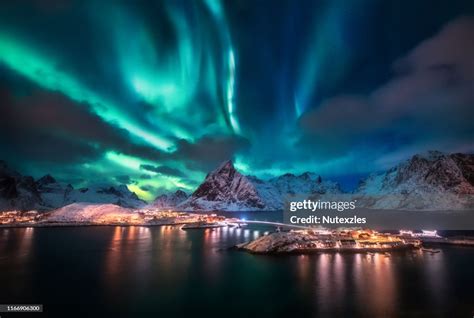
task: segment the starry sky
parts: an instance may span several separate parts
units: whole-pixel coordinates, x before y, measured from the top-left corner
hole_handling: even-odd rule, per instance
[[[181,189],[190,192],[222,161],[232,159],[240,172],[265,178],[287,173],[315,172],[340,181],[349,187],[368,173],[384,170],[416,153],[431,150],[451,152],[472,152],[474,148],[474,2],[470,0],[417,0],[409,1],[387,0],[245,0],[99,1],[32,0],[28,1],[1,1],[0,9],[0,157],[22,173],[39,177],[49,172],[58,180],[82,187],[90,183],[125,184],[146,201],[161,193]]]

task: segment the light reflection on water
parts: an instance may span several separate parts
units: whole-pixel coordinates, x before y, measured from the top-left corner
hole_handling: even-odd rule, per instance
[[[112,291],[116,290],[121,276],[130,273],[134,275],[136,279],[136,287],[139,288],[145,284],[147,275],[150,269],[148,265],[151,259],[151,255],[143,251],[151,250],[151,236],[149,228],[143,227],[129,226],[131,227],[115,227],[113,233],[109,246],[105,256],[105,262],[104,279]],[[138,250],[142,252],[137,253]]]
[[[145,227],[132,226],[128,227],[100,227],[60,229],[37,228],[0,229],[0,278],[7,290],[0,297],[12,292],[16,295],[28,294],[33,284],[41,298],[56,291],[45,291],[43,280],[52,281],[69,291],[74,285],[82,296],[92,281],[70,281],[85,269],[97,277],[97,301],[103,304],[119,303],[130,307],[173,302],[188,303],[199,307],[208,300],[224,302],[231,298],[244,307],[257,311],[260,306],[275,307],[274,316],[282,315],[294,304],[301,303],[311,314],[344,316],[355,310],[361,316],[390,317],[400,316],[401,308],[406,307],[405,312],[421,307],[442,315],[449,312],[459,297],[469,299],[472,280],[463,277],[462,273],[473,259],[473,249],[459,250],[448,248],[437,254],[419,252],[394,253],[389,257],[383,254],[323,254],[292,256],[257,256],[227,249],[229,247],[264,234],[267,228],[224,228],[184,230],[177,226]],[[75,268],[69,264],[84,264]],[[55,255],[52,260],[44,255]],[[185,306],[176,310],[186,311]],[[51,263],[56,270],[51,271]],[[287,300],[280,302],[274,298]],[[54,294],[55,299],[62,296]]]
[[[445,261],[447,260],[443,257],[435,257],[439,254],[434,255],[425,253],[423,256],[424,263],[426,263],[425,270],[423,274],[428,284],[427,289],[436,303],[441,303],[445,301],[443,296],[447,292],[444,281],[450,281],[449,272],[446,267]]]
[[[315,310],[324,315],[332,312],[348,300],[347,297],[354,297],[354,304],[365,307],[360,309],[375,317],[391,317],[396,315],[396,282],[390,258],[386,258],[383,254],[378,254],[368,257],[364,254],[337,254],[298,255],[298,270],[299,284],[303,290],[307,290],[310,282],[312,290],[310,291],[315,297]],[[353,288],[353,292],[348,291]]]
[[[9,261],[12,262],[21,261],[26,259],[31,256],[32,250],[32,242],[35,229],[32,227],[26,227],[22,228],[0,229],[1,234],[2,233],[0,241],[0,258],[2,258],[7,254],[9,250],[13,249],[17,251],[13,256],[13,258],[9,258]]]

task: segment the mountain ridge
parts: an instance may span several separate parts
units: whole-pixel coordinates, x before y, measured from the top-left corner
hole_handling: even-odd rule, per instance
[[[288,197],[303,194],[325,194],[327,193],[338,194],[342,192],[338,184],[331,181],[323,181],[321,177],[315,174],[307,172],[297,176],[290,173],[265,181],[254,176],[246,176],[237,171],[231,161],[226,161],[213,171],[208,174],[203,182],[190,197],[190,198],[177,206],[177,208],[187,211],[201,210],[205,211],[212,210],[237,211],[258,210],[282,210],[285,201]]]
[[[436,150],[414,155],[408,159],[383,172],[374,173],[365,178],[353,192],[343,192],[338,183],[324,180],[315,173],[305,172],[299,176],[289,173],[264,181],[253,176],[244,176],[235,169],[231,161],[226,161],[213,171],[208,174],[203,182],[187,200],[175,206],[175,208],[189,211],[200,210],[204,211],[217,210],[232,211],[255,210],[283,210],[285,200],[293,199],[297,200],[305,197],[315,199],[337,200],[339,194],[359,201],[359,207],[381,209],[422,210],[447,210],[470,209],[474,208],[474,155],[458,153],[447,154]]]
[[[91,185],[87,187],[75,189],[70,183],[59,182],[49,174],[47,174],[35,181],[33,177],[29,176],[24,176],[9,167],[5,161],[0,161],[0,211],[11,210],[20,210],[24,211],[29,210],[48,211],[78,202],[99,203],[112,203],[127,208],[137,208],[145,205],[145,202],[139,199],[136,194],[132,192],[124,185],[113,186],[109,185]]]
[[[183,202],[189,197],[187,193],[182,190],[177,190],[176,192],[169,194],[162,194],[158,196],[154,199],[152,203],[149,204],[150,207],[155,208],[164,209],[173,208]]]
[[[190,196],[182,190],[159,196],[146,207],[158,209],[175,209],[185,211],[263,211],[282,210],[286,200],[298,200],[302,197],[321,199],[337,199],[337,195],[346,195],[358,200],[360,206],[379,209],[402,209],[409,210],[436,209],[474,209],[474,155],[458,153],[447,154],[437,151],[431,151],[421,154],[417,154],[385,171],[372,174],[365,178],[353,192],[343,192],[338,183],[325,179],[313,172],[306,172],[299,175],[288,173],[266,180],[240,173],[234,166],[232,160],[227,160],[206,175],[205,179]],[[23,210],[50,210],[74,203],[84,202],[95,203],[111,203],[127,208],[137,208],[147,205],[125,186],[98,185],[76,189],[70,184],[59,182],[51,175],[47,174],[35,181],[32,177],[23,175],[9,168],[4,161],[0,161],[0,210],[16,209]]]
[[[367,207],[393,209],[432,209],[441,210],[473,208],[474,184],[474,155],[458,153],[448,154],[437,151],[430,151],[422,154],[417,154],[382,173],[371,174],[363,181],[353,193],[358,196]]]

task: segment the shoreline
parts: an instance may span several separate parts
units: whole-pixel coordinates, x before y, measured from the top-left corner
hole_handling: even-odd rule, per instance
[[[61,227],[95,227],[93,226],[104,227],[110,226],[117,227],[115,226],[126,227],[139,226],[143,227],[166,226],[171,226],[175,225],[177,226],[182,225],[189,224],[189,222],[182,222],[180,223],[173,223],[151,224],[132,224],[112,223],[108,224],[86,223],[46,223],[26,224],[22,224],[6,225],[4,224],[0,225],[0,229],[3,228],[40,228]]]
[[[399,252],[416,251],[420,249],[420,247],[406,245],[406,246],[395,247],[387,248],[372,248],[374,249],[366,248],[326,248],[314,249],[297,249],[290,251],[284,251],[274,252],[276,251],[264,252],[253,251],[242,247],[235,246],[236,250],[249,253],[255,255],[301,255],[324,254],[333,254],[337,253],[352,254],[361,254],[378,253]]]
[[[299,248],[289,251],[281,251],[277,252],[273,251],[260,252],[247,249],[243,246],[253,242],[248,241],[229,248],[250,253],[256,255],[302,255],[309,254],[332,253],[381,253],[399,251],[406,251],[420,248],[411,244],[399,246],[379,248],[355,248],[351,247],[333,248]],[[44,223],[24,224],[1,224],[0,229],[29,228],[59,228],[82,227],[131,227],[135,226],[146,227],[169,226],[182,226],[193,222],[165,223],[145,223],[135,224],[113,223],[106,224],[90,223]],[[472,239],[466,238],[457,238],[441,237],[439,238],[418,238],[423,246],[447,246],[474,247],[474,236]],[[198,230],[206,228],[195,228]]]

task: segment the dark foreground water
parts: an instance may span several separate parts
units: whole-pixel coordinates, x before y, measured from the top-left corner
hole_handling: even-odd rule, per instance
[[[396,253],[389,257],[379,254],[374,256],[355,254],[324,254],[308,256],[258,256],[225,249],[231,246],[262,234],[265,228],[237,229],[193,230],[183,231],[177,227],[165,226],[161,227],[96,227],[0,229],[0,303],[43,303],[46,315],[67,317],[78,315],[85,317],[105,316],[154,317],[227,317],[416,317],[472,317],[474,306],[474,248],[446,247],[440,253],[431,255],[423,252]],[[19,313],[0,314],[3,317],[20,317]],[[42,314],[31,314],[33,318]]]

